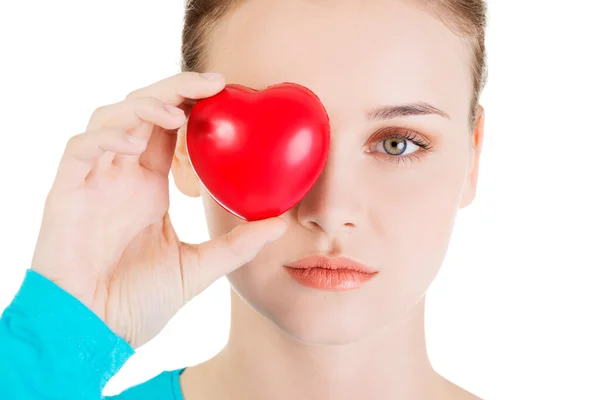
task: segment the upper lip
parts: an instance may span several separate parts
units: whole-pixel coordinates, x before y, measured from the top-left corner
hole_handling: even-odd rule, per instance
[[[309,268],[340,269],[351,270],[366,273],[377,273],[379,271],[360,263],[345,257],[330,258],[323,256],[309,256],[301,259],[293,263],[285,265],[286,267],[304,269]]]

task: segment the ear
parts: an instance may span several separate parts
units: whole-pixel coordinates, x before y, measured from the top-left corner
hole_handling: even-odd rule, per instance
[[[200,197],[201,193],[201,183],[197,177],[189,161],[186,143],[186,134],[187,122],[178,130],[177,137],[177,141],[171,170],[177,188],[184,194],[190,197]]]
[[[475,197],[477,188],[480,156],[482,149],[484,133],[485,110],[480,104],[477,110],[474,130],[472,133],[472,138],[470,152],[470,161],[469,174],[465,183],[465,188],[463,192],[463,196],[459,208],[464,208],[471,204]]]

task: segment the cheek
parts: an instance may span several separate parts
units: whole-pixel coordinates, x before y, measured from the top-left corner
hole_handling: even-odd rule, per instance
[[[403,171],[400,167],[396,173],[387,174],[387,179],[380,177],[376,180],[370,179],[371,189],[365,191],[369,195],[370,208],[377,222],[376,226],[381,235],[406,239],[412,237],[425,237],[432,234],[440,229],[445,230],[448,220],[453,219],[459,204],[465,179],[463,170],[446,170],[442,172],[433,171],[424,173]]]
[[[451,235],[464,181],[464,173],[458,170],[446,169],[444,173],[418,173],[399,168],[395,176],[388,176],[389,180],[386,184],[379,182],[372,189],[372,197],[377,199],[371,210],[375,236],[381,244],[377,247],[384,252],[385,268],[392,278],[385,284],[394,286],[394,291],[385,291],[403,297],[397,301],[408,304],[421,297],[435,277],[444,259]]]
[[[363,191],[367,197],[363,200],[375,214],[376,228],[382,236],[414,241],[416,238],[423,239],[447,232],[449,222],[453,220],[461,200],[468,172],[468,153],[462,149],[467,148],[467,144],[455,143],[452,147],[424,156],[425,158],[410,165],[400,165],[396,168],[371,168],[360,177],[368,189]],[[423,243],[413,243],[422,247]]]
[[[283,282],[289,281],[289,279],[277,261],[282,259],[282,253],[285,248],[285,244],[278,242],[265,245],[253,260],[230,273],[227,277],[231,285],[241,298],[243,298],[253,309],[267,318],[272,319],[286,311],[286,304],[282,299],[286,298],[289,293],[285,293]]]
[[[264,315],[271,315],[272,311],[265,309],[262,305],[277,304],[282,280],[287,277],[283,276],[284,271],[280,268],[272,268],[273,260],[281,260],[284,255],[286,246],[283,242],[287,239],[283,238],[270,244],[265,245],[253,260],[229,273],[227,277],[233,289],[257,311]],[[238,225],[246,223],[245,221],[226,211],[203,189],[202,196],[208,230],[211,239],[221,236],[232,230]]]

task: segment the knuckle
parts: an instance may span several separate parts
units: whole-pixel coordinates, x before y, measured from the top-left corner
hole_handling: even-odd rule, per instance
[[[150,112],[155,112],[160,110],[164,107],[164,103],[158,99],[154,97],[144,96],[146,97],[142,97],[129,100],[126,102],[129,102],[129,109],[130,107],[138,118],[141,118],[140,115],[146,115]]]
[[[106,114],[107,111],[109,106],[105,105],[103,105],[94,109],[94,111],[93,111],[90,119],[93,120],[97,119],[101,117]]]
[[[155,97],[145,96],[147,97],[139,98],[139,102],[140,106],[151,108],[161,108],[165,105],[162,101]]]
[[[134,90],[133,91],[126,95],[125,99],[128,100],[136,98],[139,98],[141,94],[143,89],[139,88]]]
[[[93,112],[88,123],[88,128],[101,126],[103,122],[107,120],[109,116],[113,111],[114,105],[103,105],[96,108]]]
[[[69,138],[67,142],[66,147],[69,148],[77,147],[79,144],[84,139],[85,133],[80,133]]]
[[[239,259],[242,255],[241,250],[238,245],[236,228],[235,228],[224,235],[224,244],[227,251],[234,257]]]
[[[96,107],[93,112],[93,114],[100,114],[104,112],[108,107],[108,105],[103,105]]]
[[[131,110],[131,112],[138,122],[144,122],[148,117],[156,112],[161,107],[161,102],[157,99],[150,97],[142,97],[125,101],[126,107]]]

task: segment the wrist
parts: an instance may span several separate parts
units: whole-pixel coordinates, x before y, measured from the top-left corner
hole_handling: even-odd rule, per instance
[[[100,318],[104,321],[105,311],[101,305],[103,303],[96,300],[96,296],[102,291],[98,290],[99,284],[98,278],[94,279],[90,277],[82,277],[74,273],[64,273],[70,269],[65,267],[60,273],[55,273],[52,268],[44,267],[32,267],[31,269],[37,273],[50,281],[67,293],[75,298],[81,303],[96,314]],[[70,274],[70,277],[65,277]]]

